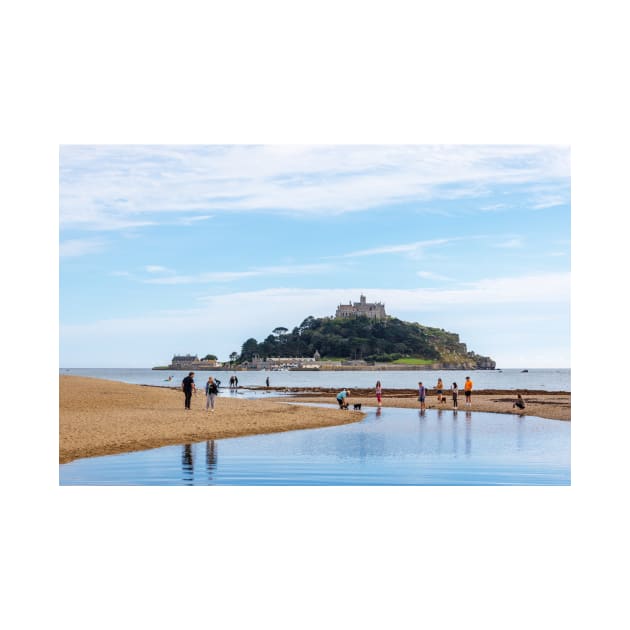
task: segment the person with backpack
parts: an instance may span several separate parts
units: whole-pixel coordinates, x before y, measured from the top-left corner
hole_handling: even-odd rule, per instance
[[[218,389],[217,385],[212,376],[210,376],[206,384],[206,412],[210,411],[214,412],[215,408],[215,400],[218,393]]]
[[[196,387],[194,381],[194,372],[190,372],[189,375],[182,380],[182,390],[185,395],[185,409],[190,410],[190,406],[192,395],[196,390]]]

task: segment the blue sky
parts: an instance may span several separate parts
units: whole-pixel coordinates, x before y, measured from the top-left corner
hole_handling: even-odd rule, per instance
[[[216,354],[223,360],[248,337],[265,338],[275,326],[294,327],[309,315],[330,316],[341,301],[357,300],[362,291],[370,301],[384,301],[388,314],[457,332],[471,350],[494,357],[499,367],[568,367],[570,363],[570,172],[568,147],[527,145],[271,146],[109,146],[68,145],[60,147],[60,362],[62,367],[147,367],[168,362],[174,353]]]

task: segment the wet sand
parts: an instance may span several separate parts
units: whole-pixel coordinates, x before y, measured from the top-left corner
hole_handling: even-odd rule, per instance
[[[358,412],[344,413],[337,409],[298,407],[274,400],[237,400],[222,395],[217,398],[215,412],[205,412],[205,395],[202,390],[193,395],[190,411],[184,410],[184,393],[175,389],[128,384],[100,379],[72,376],[61,376],[59,395],[60,416],[59,421],[59,462],[64,463],[80,458],[120,453],[205,440],[346,424],[361,420],[366,415]]]
[[[470,407],[466,406],[463,391],[458,398],[458,411],[476,411],[536,416],[543,418],[571,421],[571,396],[569,392],[551,392],[519,390],[480,390],[472,393],[472,403]],[[382,407],[412,408],[419,409],[416,390],[398,390],[394,392],[383,392]],[[334,391],[317,391],[309,390],[298,396],[282,399],[289,401],[329,403],[336,404]],[[367,407],[375,407],[377,403],[373,390],[350,390],[348,401],[351,405],[359,403]],[[445,403],[439,403],[435,394],[432,390],[426,400],[426,408],[452,410],[453,406],[452,396],[447,395]],[[524,412],[512,407],[517,393],[521,393],[526,405]]]

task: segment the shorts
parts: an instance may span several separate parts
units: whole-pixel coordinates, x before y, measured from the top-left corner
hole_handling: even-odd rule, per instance
[[[443,390],[439,389],[437,391],[437,395],[441,396],[443,392]]]
[[[425,398],[426,397],[422,396],[418,398],[419,402],[425,402]]]
[[[472,392],[472,390],[466,390],[465,393],[466,398],[469,398],[471,396]]]

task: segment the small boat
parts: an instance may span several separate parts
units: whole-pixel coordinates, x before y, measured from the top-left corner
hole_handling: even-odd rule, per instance
[[[521,371],[521,373],[525,373],[529,371],[526,369],[525,369]]]

